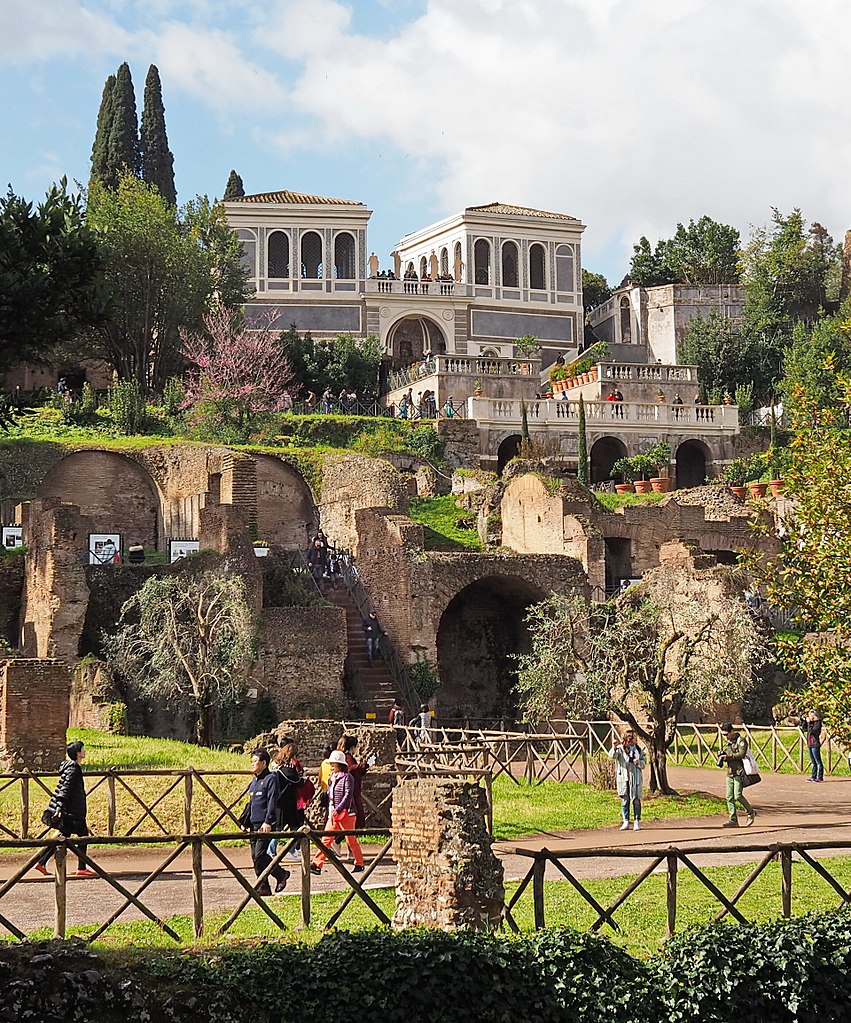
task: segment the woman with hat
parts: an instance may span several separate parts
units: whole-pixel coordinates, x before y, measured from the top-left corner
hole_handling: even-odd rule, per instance
[[[331,774],[328,781],[329,819],[327,827],[331,831],[352,831],[356,829],[357,819],[354,787],[354,780],[349,771],[345,753],[340,750],[333,750],[327,760],[331,767]],[[364,868],[364,860],[362,850],[355,834],[345,835],[347,844],[355,862],[352,872],[361,872]],[[327,857],[324,850],[319,850],[311,863],[311,873],[320,874]],[[322,840],[322,844],[327,850],[334,841],[334,834],[326,834]]]

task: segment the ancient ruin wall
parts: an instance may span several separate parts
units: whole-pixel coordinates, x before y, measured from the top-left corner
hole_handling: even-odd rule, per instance
[[[5,661],[0,669],[0,766],[7,770],[55,770],[64,758],[70,706],[70,670],[64,662],[56,659],[30,659],[16,658]]]
[[[378,508],[405,513],[408,508],[408,485],[404,477],[387,461],[355,455],[325,458],[323,466],[321,512],[322,529],[333,542],[358,552],[359,538],[355,519],[359,509]]]
[[[445,930],[474,929],[493,929],[499,925],[504,902],[503,867],[492,851],[492,840],[487,831],[485,791],[477,784],[454,779],[428,777],[403,777],[394,790],[392,812],[395,856],[397,864],[396,908],[392,925],[398,929],[421,926]]]

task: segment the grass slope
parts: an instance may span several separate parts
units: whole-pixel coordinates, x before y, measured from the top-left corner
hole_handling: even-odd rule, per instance
[[[482,543],[476,530],[460,528],[456,523],[461,519],[474,519],[473,515],[458,507],[451,495],[426,498],[413,498],[410,503],[409,514],[412,520],[423,525],[425,549],[437,551],[482,551]]]

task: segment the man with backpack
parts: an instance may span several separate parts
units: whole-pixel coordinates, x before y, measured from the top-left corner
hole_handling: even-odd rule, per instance
[[[406,723],[406,713],[404,708],[397,698],[395,699],[388,715],[388,723],[393,726],[396,732],[397,747],[401,748],[404,746],[406,735],[405,727]]]
[[[719,766],[726,766],[727,772],[726,799],[730,819],[721,826],[725,828],[739,827],[736,807],[737,803],[747,812],[746,827],[754,823],[755,811],[743,794],[746,772],[744,762],[748,754],[748,742],[729,722],[720,726],[725,743],[718,759]]]

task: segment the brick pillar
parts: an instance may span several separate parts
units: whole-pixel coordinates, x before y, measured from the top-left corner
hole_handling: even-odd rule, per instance
[[[220,490],[220,499],[222,504],[231,504],[242,509],[245,513],[249,529],[256,536],[257,520],[257,464],[253,458],[229,452],[223,459]]]
[[[64,758],[70,710],[70,672],[66,663],[58,659],[34,659],[14,658],[6,661],[0,668],[0,765],[12,770],[53,770]]]
[[[492,851],[492,841],[487,832],[485,791],[477,784],[456,778],[426,776],[401,778],[394,791],[392,811],[394,848],[397,865],[396,906],[392,924],[396,928],[423,926],[444,930],[473,929],[491,929],[498,925],[504,903],[503,867]]]

